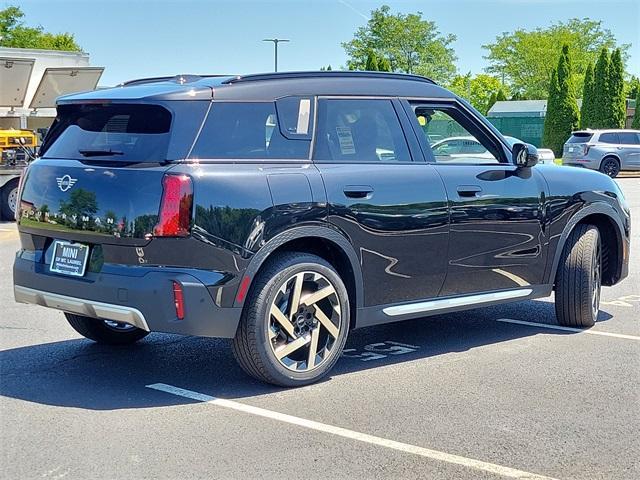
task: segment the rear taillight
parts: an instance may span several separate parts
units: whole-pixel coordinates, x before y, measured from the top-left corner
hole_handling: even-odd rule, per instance
[[[179,320],[183,320],[185,316],[184,303],[184,296],[182,286],[179,282],[173,281],[173,288],[174,302],[176,313],[176,315]]]
[[[191,220],[191,215],[193,199],[193,190],[191,178],[186,175],[180,175],[168,174],[163,177],[163,191],[158,222],[154,229],[154,236],[161,237],[181,237],[189,235]]]
[[[587,155],[590,149],[593,145],[585,144],[583,148],[583,155]]]

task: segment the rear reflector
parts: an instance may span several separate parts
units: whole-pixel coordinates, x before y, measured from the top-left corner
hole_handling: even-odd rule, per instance
[[[163,191],[158,222],[154,229],[154,236],[161,237],[181,237],[189,235],[193,197],[193,193],[192,182],[189,176],[180,174],[180,175],[168,174],[163,177]]]
[[[174,302],[176,313],[176,315],[179,320],[183,320],[185,316],[184,307],[184,298],[182,286],[179,282],[173,281],[173,288]]]
[[[246,276],[245,276],[242,281],[241,283],[236,297],[238,302],[243,302],[249,287],[250,281],[250,277]]]

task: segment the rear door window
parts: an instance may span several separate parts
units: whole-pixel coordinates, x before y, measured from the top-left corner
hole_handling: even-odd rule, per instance
[[[640,135],[632,132],[619,132],[618,135],[619,141],[621,144],[628,145],[636,145],[640,144]]]
[[[189,157],[196,159],[308,159],[312,127],[311,122],[312,114],[311,107],[313,103],[310,98],[291,98],[276,108],[275,102],[214,102],[201,132]]]
[[[599,138],[599,142],[611,144],[616,144],[620,143],[619,141],[618,134],[616,133],[602,133]]]
[[[131,161],[140,162],[151,161],[155,162],[167,160],[173,114],[160,105],[140,104],[82,104],[80,105],[59,105],[57,117],[41,150],[41,155],[45,158],[60,158],[86,160]]]
[[[321,99],[318,105],[318,128],[313,160],[337,162],[408,162],[412,161],[404,134],[392,101],[384,99]]]

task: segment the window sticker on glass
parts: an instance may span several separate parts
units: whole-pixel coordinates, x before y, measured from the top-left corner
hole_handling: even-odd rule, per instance
[[[310,117],[311,104],[310,99],[301,99],[299,105],[298,118],[296,130],[296,134],[308,134],[309,125]]]
[[[356,153],[355,147],[351,130],[349,127],[336,127],[336,131],[340,147],[341,153],[344,155],[351,155]]]

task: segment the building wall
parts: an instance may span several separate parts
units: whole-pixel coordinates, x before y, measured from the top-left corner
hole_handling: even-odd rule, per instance
[[[535,116],[529,117],[488,117],[489,121],[504,135],[515,137],[525,142],[532,144],[537,147],[542,147],[542,140],[544,121],[544,117]]]

